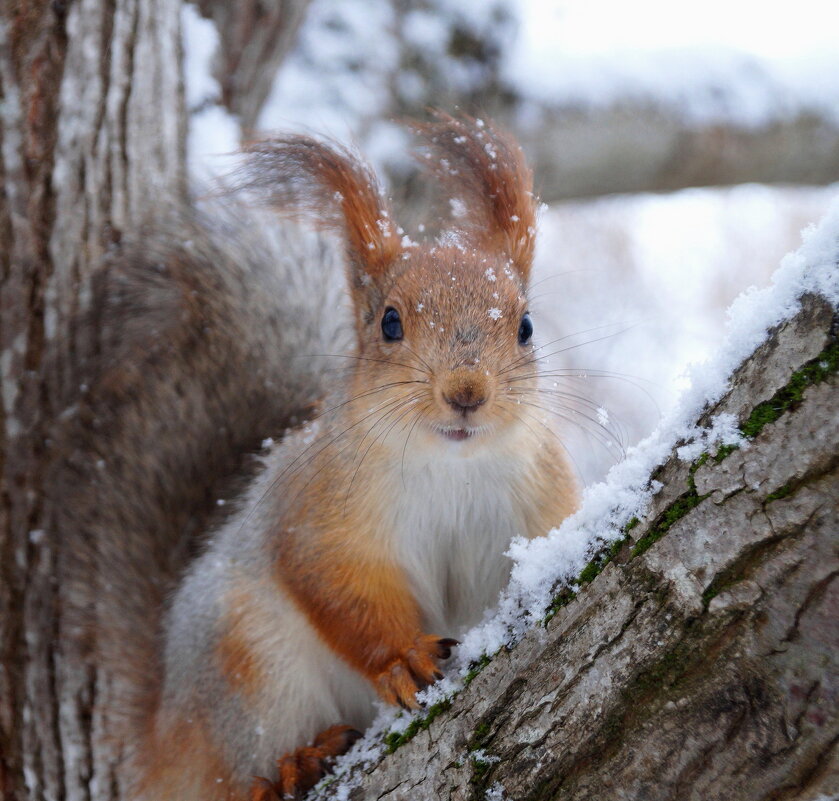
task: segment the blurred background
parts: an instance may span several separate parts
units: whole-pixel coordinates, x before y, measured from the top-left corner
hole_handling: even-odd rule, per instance
[[[243,140],[277,129],[322,133],[357,147],[376,167],[401,211],[400,222],[416,240],[429,209],[429,188],[418,175],[402,120],[426,118],[429,106],[489,117],[518,137],[532,166],[543,207],[534,286],[534,322],[541,342],[564,338],[543,350],[553,411],[565,424],[569,449],[585,483],[597,480],[625,449],[650,431],[688,381],[686,365],[711,357],[724,334],[725,308],[746,287],[765,285],[784,254],[798,246],[801,228],[819,220],[837,191],[839,176],[839,4],[810,0],[776,6],[745,0],[712,0],[698,5],[649,0],[626,3],[612,0],[245,0],[200,0],[183,8],[186,95],[190,114],[189,165],[197,186],[230,169],[232,153]]]

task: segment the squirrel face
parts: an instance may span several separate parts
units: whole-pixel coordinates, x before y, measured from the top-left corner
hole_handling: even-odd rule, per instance
[[[535,384],[536,376],[520,381],[525,374],[532,374],[532,333],[524,282],[507,257],[487,254],[456,241],[449,244],[406,249],[380,301],[378,312],[360,333],[364,360],[363,374],[356,377],[360,389],[365,385],[392,386],[392,398],[405,395],[405,382],[417,382],[411,395],[416,412],[415,438],[435,442],[490,441],[493,435],[520,422],[519,391]]]
[[[358,353],[351,379],[353,398],[365,404],[374,396],[382,415],[382,441],[389,430],[406,426],[431,443],[487,442],[503,430],[524,424],[524,406],[536,383],[526,295],[535,242],[536,202],[532,192],[532,175],[516,142],[480,119],[455,118],[438,112],[436,122],[414,127],[429,147],[419,155],[448,196],[457,216],[448,232],[437,243],[417,246],[401,235],[371,169],[345,149],[300,135],[250,145],[245,187],[263,193],[274,207],[342,235],[346,246],[348,283],[354,309]],[[356,410],[375,415],[377,408]]]

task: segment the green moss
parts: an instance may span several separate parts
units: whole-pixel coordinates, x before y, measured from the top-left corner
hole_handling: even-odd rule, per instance
[[[594,558],[585,566],[577,578],[576,583],[580,585],[589,583],[600,574],[607,565],[615,559],[625,544],[629,541],[629,537],[625,534],[622,538],[616,540],[596,554]],[[635,527],[631,525],[630,530]],[[632,519],[637,521],[637,517]]]
[[[739,445],[735,444],[726,444],[720,446],[713,457],[714,462],[718,464],[728,457],[731,453],[739,449]]]
[[[481,785],[484,783],[486,775],[492,767],[492,762],[473,757],[471,761],[472,769],[472,776],[470,780],[471,783]]]
[[[482,722],[475,729],[473,742],[477,744],[470,750],[478,748],[485,739],[490,730],[490,726],[488,722]]]
[[[473,748],[472,752],[479,751],[472,754],[470,762],[472,771],[469,782],[476,788],[478,797],[483,797],[488,781],[488,776],[494,764],[500,761],[497,757],[492,756]]]
[[[691,477],[695,474],[697,470],[705,464],[708,460],[710,455],[708,452],[704,452],[694,462],[691,466],[689,473]]]
[[[679,645],[673,650],[665,653],[659,661],[638,676],[635,682],[635,691],[643,693],[647,691],[657,692],[663,686],[675,684],[688,668],[690,660],[687,655],[681,651]]]
[[[721,585],[716,585],[713,583],[706,588],[702,595],[703,608],[707,610],[710,601],[720,593],[723,589]]]
[[[757,405],[752,411],[749,417],[741,427],[742,433],[749,438],[755,438],[767,424],[774,422],[785,412],[797,406],[802,402],[805,391],[808,387],[822,382],[839,371],[839,343],[835,342],[826,348],[815,358],[808,362],[792,375],[788,383],[768,400]]]
[[[468,671],[464,678],[464,686],[468,686],[491,661],[491,657],[484,653],[476,662],[470,663]]]
[[[599,554],[583,568],[577,579],[577,583],[582,585],[589,583],[601,572],[608,560],[607,554]]]
[[[663,537],[676,522],[687,514],[711,494],[698,495],[694,484],[689,492],[681,496],[675,501],[661,514],[656,522],[643,537],[636,542],[631,552],[631,558],[635,558],[645,552],[656,542]]]
[[[451,708],[452,702],[452,698],[448,698],[429,707],[424,717],[420,718],[415,718],[403,732],[389,732],[384,737],[384,743],[387,749],[387,753],[393,753],[400,747],[409,741],[421,731],[428,729],[434,719],[444,712]]]
[[[596,578],[610,562],[614,560],[629,540],[628,532],[641,523],[637,517],[633,517],[623,528],[624,536],[601,549],[583,569],[575,580],[574,584],[581,585],[588,584]],[[576,597],[577,593],[568,586],[564,586],[554,597],[551,603],[545,611],[545,617],[542,625],[547,625],[560,609],[568,604]]]
[[[559,611],[562,608],[576,598],[577,593],[565,585],[554,597],[549,606],[547,607],[545,616],[543,620],[543,625],[547,625]]]
[[[769,495],[768,494],[764,500],[764,505],[787,497],[794,491],[792,485],[788,483]]]

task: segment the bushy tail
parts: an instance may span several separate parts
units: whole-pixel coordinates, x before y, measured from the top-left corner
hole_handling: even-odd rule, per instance
[[[236,496],[235,481],[248,473],[248,458],[263,441],[306,417],[323,393],[328,354],[342,351],[339,288],[342,284],[339,252],[322,238],[308,237],[218,204],[204,213],[181,210],[118,247],[96,278],[92,313],[77,321],[96,342],[96,356],[87,366],[79,398],[72,398],[54,437],[56,457],[49,484],[57,514],[54,522],[61,544],[62,630],[71,633],[69,648],[85,659],[107,720],[100,721],[100,747],[124,751],[137,741],[157,698],[160,614],[166,597],[214,515],[225,512],[222,501]]]

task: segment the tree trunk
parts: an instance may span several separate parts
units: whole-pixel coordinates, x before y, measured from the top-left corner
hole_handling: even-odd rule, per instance
[[[839,317],[824,301],[808,298],[800,315],[782,327],[737,370],[727,395],[698,422],[725,411],[736,415],[744,431],[755,434],[748,448],[724,448],[689,465],[674,455],[653,475],[662,485],[646,518],[633,528],[617,555],[597,575],[602,563],[592,562],[577,593],[558,587],[556,613],[545,627],[531,630],[511,651],[500,651],[454,699],[449,710],[434,709],[412,737],[394,741],[395,752],[354,775],[353,799],[593,799],[806,801],[839,793],[839,552],[836,535],[839,515],[839,417],[836,413]],[[317,797],[340,797],[328,788]]]
[[[79,639],[67,630],[61,582],[62,542],[55,536],[45,483],[52,459],[50,427],[78,397],[80,376],[97,343],[79,334],[70,322],[89,308],[93,271],[112,242],[184,190],[184,117],[180,68],[179,2],[175,0],[79,0],[73,3],[30,0],[5,3],[0,20],[0,80],[2,84],[2,198],[0,202],[0,228],[3,280],[0,290],[0,362],[3,384],[0,453],[2,460],[2,503],[0,513],[0,786],[6,799],[108,799],[116,797],[115,764],[119,756],[107,747],[93,748],[93,729],[103,724],[96,680],[69,643]]]
[[[231,3],[226,0],[195,0],[202,14],[213,19],[220,38],[219,52],[216,53],[214,73],[221,88],[221,101],[228,111],[238,117],[241,128],[247,139],[253,135],[258,115],[268,96],[280,65],[294,42],[298,30],[304,19],[310,0],[277,0],[267,3],[262,0],[250,0]]]

